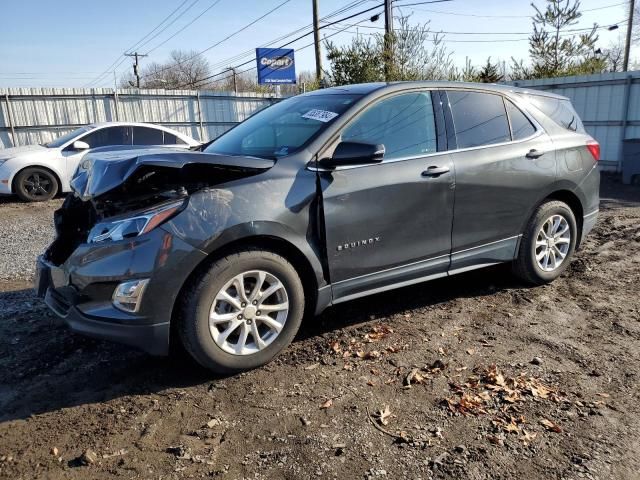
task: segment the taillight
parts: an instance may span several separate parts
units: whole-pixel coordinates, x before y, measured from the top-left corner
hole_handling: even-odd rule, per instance
[[[595,161],[599,161],[600,159],[600,146],[598,142],[594,140],[589,140],[587,143],[587,148],[593,157]]]

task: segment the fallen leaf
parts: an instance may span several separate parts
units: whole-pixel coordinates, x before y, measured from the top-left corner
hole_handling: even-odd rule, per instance
[[[507,424],[503,427],[506,432],[513,433],[518,433],[520,432],[520,428],[512,421],[511,423]]]
[[[528,432],[524,429],[522,430],[523,434],[520,438],[521,441],[526,442],[524,443],[530,442],[536,438],[537,436],[537,432]]]
[[[389,420],[392,416],[392,414],[390,410],[388,405],[385,405],[384,409],[382,409],[374,413],[373,416],[377,419],[380,424],[384,425],[388,425],[389,421]]]
[[[339,341],[336,341],[331,344],[331,349],[337,354],[341,353],[341,349]]]
[[[472,349],[467,349],[466,352],[467,354],[472,355],[476,352]]]
[[[561,433],[562,432],[562,428],[556,424],[549,420],[545,418],[544,418],[540,420],[540,424],[544,426],[547,430],[557,433]]]
[[[366,360],[379,358],[381,354],[380,353],[379,351],[375,350],[364,353],[361,357],[359,353],[360,358],[362,358]]]
[[[419,373],[419,369],[417,368],[413,368],[407,375],[404,380],[404,383],[406,387],[410,388],[413,382],[415,384],[420,384],[424,382],[424,377]]]
[[[320,409],[326,409],[330,408],[333,404],[333,400],[331,399],[329,399],[320,406]]]
[[[596,393],[596,395],[597,395],[604,398],[608,398],[611,396],[607,393]]]

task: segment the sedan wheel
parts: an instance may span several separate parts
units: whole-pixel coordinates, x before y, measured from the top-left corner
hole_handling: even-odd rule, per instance
[[[261,270],[255,270],[241,273],[225,284],[216,296],[210,312],[209,326],[213,340],[223,351],[236,355],[251,355],[269,346],[278,336],[283,329],[289,312],[288,296],[283,284],[276,276]]]
[[[51,172],[42,168],[32,167],[34,168],[27,168],[18,174],[15,181],[15,192],[24,201],[36,202],[49,200],[57,194],[59,187],[57,180]]]

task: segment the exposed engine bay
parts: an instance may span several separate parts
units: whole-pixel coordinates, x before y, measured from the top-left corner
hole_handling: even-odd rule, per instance
[[[62,264],[79,245],[87,241],[88,234],[95,225],[105,219],[143,211],[157,205],[187,197],[195,192],[264,172],[273,166],[274,161],[256,158],[238,157],[185,152],[145,155],[122,159],[107,159],[101,158],[89,159],[85,168],[77,173],[71,184],[74,193],[67,196],[61,208],[54,213],[54,222],[57,234],[56,239],[44,255],[46,259],[56,265]]]

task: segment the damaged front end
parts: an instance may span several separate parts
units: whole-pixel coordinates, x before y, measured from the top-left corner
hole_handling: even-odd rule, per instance
[[[68,196],[60,209],[55,212],[54,221],[57,234],[56,239],[45,254],[44,259],[55,265],[63,264],[79,245],[135,237],[151,230],[181,211],[186,204],[188,196],[195,192],[261,173],[274,166],[274,161],[260,158],[227,156],[194,152],[167,152],[139,155],[126,157],[125,151],[111,154],[103,154],[98,158],[87,158],[71,183],[74,194]]]

